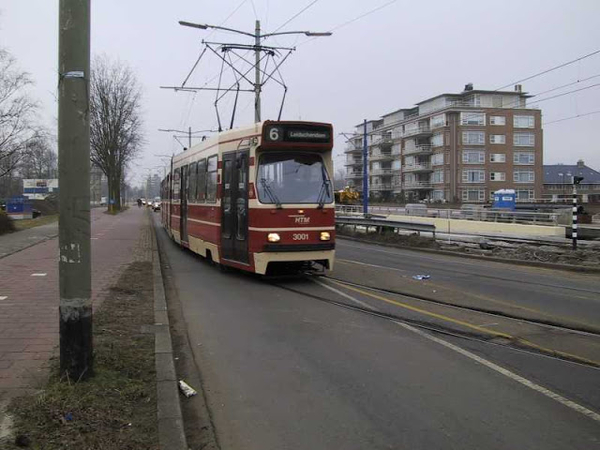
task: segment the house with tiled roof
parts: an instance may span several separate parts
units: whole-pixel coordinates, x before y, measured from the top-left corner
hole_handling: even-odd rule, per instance
[[[579,160],[576,165],[570,165],[560,164],[543,166],[543,199],[556,202],[563,201],[571,202],[574,176],[581,176],[583,179],[577,189],[579,202],[584,203],[600,203],[600,172],[585,165],[584,160]]]

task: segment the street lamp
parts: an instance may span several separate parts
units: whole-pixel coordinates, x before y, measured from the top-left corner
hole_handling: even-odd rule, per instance
[[[254,34],[244,31],[225,27],[206,24],[200,24],[184,21],[179,21],[180,25],[188,27],[206,30],[207,28],[227,31],[240,34],[254,38],[255,42],[254,46],[255,56],[255,80],[254,84],[255,100],[255,122],[261,122],[261,112],[260,93],[261,89],[260,74],[260,53],[263,49],[261,46],[261,39],[274,36],[285,35],[301,34],[312,37],[318,37],[331,36],[332,32],[293,31],[279,32],[261,34],[260,25],[260,21],[256,19]]]

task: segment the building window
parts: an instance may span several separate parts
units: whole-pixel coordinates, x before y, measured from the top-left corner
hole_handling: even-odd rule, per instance
[[[432,178],[432,182],[435,183],[443,183],[444,181],[444,173],[443,169],[439,170],[435,170],[433,173]]]
[[[446,126],[446,121],[445,114],[441,114],[439,115],[433,116],[431,120],[431,128],[437,128]]]
[[[461,125],[476,125],[481,126],[485,125],[485,113],[469,112],[461,112]]]
[[[490,125],[504,126],[506,123],[506,118],[503,116],[490,116]]]
[[[534,116],[529,116],[515,115],[513,118],[513,124],[514,128],[534,128],[535,121]]]
[[[478,183],[485,182],[485,170],[462,170],[462,183]]]
[[[534,171],[527,171],[517,170],[513,172],[514,178],[514,182],[519,183],[527,183],[534,182],[535,180],[535,175]]]
[[[439,134],[434,134],[431,139],[431,145],[432,147],[436,147],[443,146],[444,144],[444,137],[443,133],[437,133]]]
[[[515,146],[534,146],[535,144],[535,135],[532,133],[515,133],[513,137],[513,142]]]
[[[485,201],[485,189],[462,189],[462,202],[481,202]]]
[[[490,135],[490,143],[493,144],[505,144],[506,140],[506,136],[504,135]]]
[[[533,165],[535,160],[535,156],[534,152],[514,152],[513,157],[513,163],[519,165]]]
[[[505,181],[506,179],[505,172],[490,172],[490,181]]]
[[[431,162],[432,165],[443,165],[444,163],[444,154],[442,153],[439,153],[432,155]]]
[[[494,153],[490,154],[490,162],[495,163],[505,163],[506,161],[506,155],[503,153]]]
[[[531,201],[535,199],[535,191],[532,189],[520,189],[515,191],[516,195],[516,201],[521,202],[526,202]]]
[[[462,133],[462,143],[466,145],[485,145],[485,132],[475,131],[466,131]]]
[[[433,190],[432,194],[432,198],[434,201],[438,201],[446,199],[445,198],[445,191],[443,190]]]
[[[485,152],[477,150],[464,150],[462,153],[462,162],[465,164],[481,164],[485,163]]]

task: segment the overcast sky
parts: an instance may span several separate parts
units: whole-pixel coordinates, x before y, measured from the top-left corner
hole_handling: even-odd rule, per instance
[[[267,40],[265,44],[298,48],[280,69],[288,91],[282,119],[333,122],[336,132],[352,131],[353,125],[444,92],[460,92],[469,81],[478,89],[495,89],[600,49],[600,0],[536,0],[472,1],[446,0],[412,1],[304,0],[297,2],[280,0],[176,0],[169,2],[154,0],[92,0],[92,54],[106,54],[127,63],[136,72],[144,92],[143,110],[147,142],[131,171],[134,184],[150,171],[159,171],[160,155],[181,151],[181,147],[170,134],[156,131],[161,128],[204,130],[217,128],[213,93],[187,93],[162,90],[158,86],[181,84],[202,50],[201,39],[222,42],[253,43],[244,36],[180,27],[179,20],[223,26],[253,32],[257,17],[265,33],[274,31],[299,12],[309,7],[278,31],[312,30],[319,31],[335,30],[333,36],[310,39],[300,35]],[[3,0],[0,6],[0,45],[15,55],[21,68],[30,73],[36,84],[32,94],[42,103],[43,122],[55,129],[57,110],[58,0]],[[544,125],[544,163],[570,163],[582,157],[589,166],[600,170],[600,150],[593,130],[600,131],[600,114]],[[600,84],[600,76],[577,82],[600,74],[600,54],[523,83],[525,90],[534,94],[572,83],[577,83],[539,98]],[[540,103],[544,122],[556,120],[600,110],[600,86]],[[218,79],[206,84],[221,71],[218,57],[206,54],[187,84],[216,86]],[[263,94],[263,119],[276,119],[283,90],[272,81]],[[253,123],[253,94],[240,94],[236,125]],[[228,126],[233,98],[225,98],[221,111],[223,123]],[[387,6],[353,22],[347,23],[388,2]],[[335,150],[341,154],[345,145],[339,136]]]

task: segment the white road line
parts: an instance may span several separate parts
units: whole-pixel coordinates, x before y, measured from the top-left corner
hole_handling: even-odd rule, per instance
[[[564,397],[527,379],[516,374],[506,369],[442,339],[436,337],[405,323],[394,321],[396,324],[425,338],[441,345],[485,366],[490,369],[507,377],[555,401],[600,423],[600,414],[599,414]],[[320,281],[313,280],[318,284],[362,306],[366,306],[373,310],[373,308],[365,303]]]
[[[34,273],[30,275],[33,277],[43,277],[47,276],[47,273]]]
[[[9,296],[0,296],[0,301],[6,300],[8,297]]]
[[[371,310],[376,311],[373,307],[368,304],[357,299],[343,292],[324,283],[320,281],[316,280],[313,279],[314,282],[329,290],[336,293],[341,296],[346,298],[362,306]]]
[[[379,265],[366,263],[353,260],[338,258],[335,259],[340,262],[345,262],[360,265],[377,268],[382,268],[394,271],[403,272],[410,272],[407,270],[401,269],[387,266],[383,266]]]

